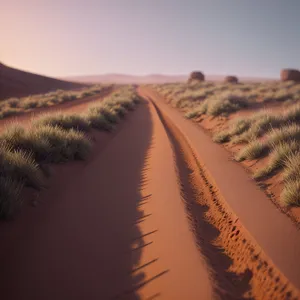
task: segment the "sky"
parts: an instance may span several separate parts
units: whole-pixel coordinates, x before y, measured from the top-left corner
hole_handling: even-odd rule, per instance
[[[0,0],[0,61],[10,66],[41,74],[59,77],[77,75],[91,75],[109,73],[123,73],[137,75],[162,73],[167,74],[186,74],[198,69],[206,74],[264,77],[278,77],[281,68],[300,68],[300,0],[141,0]]]

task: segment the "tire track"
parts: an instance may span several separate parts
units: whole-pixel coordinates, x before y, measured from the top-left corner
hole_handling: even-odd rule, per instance
[[[163,124],[168,135],[174,151],[174,158],[177,168],[178,179],[181,187],[182,198],[185,204],[191,228],[194,234],[197,245],[209,269],[215,296],[220,299],[298,299],[298,291],[274,265],[254,241],[239,221],[238,217],[233,213],[222,198],[206,171],[199,161],[188,141],[168,116],[162,113],[156,103],[149,99],[153,104]]]

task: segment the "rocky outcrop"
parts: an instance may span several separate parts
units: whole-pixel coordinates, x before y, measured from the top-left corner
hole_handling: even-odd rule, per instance
[[[291,81],[300,82],[300,71],[295,69],[282,69],[280,75],[282,81]]]
[[[226,83],[236,83],[234,84],[238,83],[238,78],[235,76],[226,76],[224,80]]]
[[[195,71],[191,73],[189,77],[188,82],[189,83],[193,81],[204,81],[205,79],[205,77],[203,73],[199,71]]]

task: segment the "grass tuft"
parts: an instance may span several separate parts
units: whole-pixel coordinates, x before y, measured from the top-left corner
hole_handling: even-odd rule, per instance
[[[91,150],[92,145],[89,139],[85,134],[91,127],[103,130],[111,129],[113,125],[119,121],[121,117],[124,117],[128,110],[132,110],[140,100],[133,88],[124,87],[119,93],[115,93],[105,99],[100,105],[90,108],[87,114],[66,114],[60,113],[45,115],[37,119],[32,121],[31,126],[25,128],[18,124],[14,124],[8,127],[0,136],[0,217],[7,218],[11,216],[21,203],[20,193],[24,186],[28,186],[37,189],[43,187],[44,175],[47,175],[47,164],[86,159]],[[71,101],[75,97],[72,94],[64,95],[64,101]],[[49,96],[53,97],[51,92]],[[30,97],[27,101],[31,101]]]
[[[0,149],[0,160],[1,176],[13,178],[15,180],[24,182],[25,185],[30,186],[39,190],[43,184],[42,174],[41,173],[38,165],[33,158],[32,153],[25,153],[21,151],[15,151],[10,148],[6,146],[2,146]]]
[[[58,127],[66,130],[73,129],[80,131],[87,132],[89,131],[90,127],[89,121],[83,116],[78,114],[77,114],[76,114],[54,113],[56,114],[50,114],[44,115],[35,120],[34,119],[33,125],[36,126],[45,126]]]
[[[236,161],[250,160],[257,159],[261,157],[266,153],[268,149],[265,144],[259,141],[260,140],[256,140],[250,143],[241,150],[235,157]]]
[[[285,206],[300,206],[300,180],[295,181],[293,180],[289,180],[285,182],[284,188],[280,196],[281,203]]]
[[[268,163],[265,167],[258,170],[254,173],[253,178],[257,179],[261,179],[265,177],[269,176],[273,174],[277,171],[283,168],[286,164],[286,159],[291,155],[299,150],[300,146],[298,142],[294,140],[292,140],[292,141],[288,143],[284,143],[274,144],[271,151],[270,158]]]
[[[224,143],[229,142],[230,138],[230,134],[226,131],[222,131],[218,133],[213,136],[213,141],[217,143]]]
[[[207,110],[208,115],[214,116],[214,117],[222,115],[227,115],[229,114],[237,111],[248,106],[248,100],[244,97],[240,95],[230,94],[222,96],[221,97],[215,100],[211,100],[211,102]]]

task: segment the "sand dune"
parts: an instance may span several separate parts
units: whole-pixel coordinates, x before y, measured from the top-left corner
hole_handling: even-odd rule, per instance
[[[7,66],[1,63],[0,64],[0,100],[11,97],[20,97],[29,95],[34,94],[45,93],[49,91],[60,89],[74,89],[79,88],[84,86],[80,84],[52,78],[23,71],[13,68]]]

